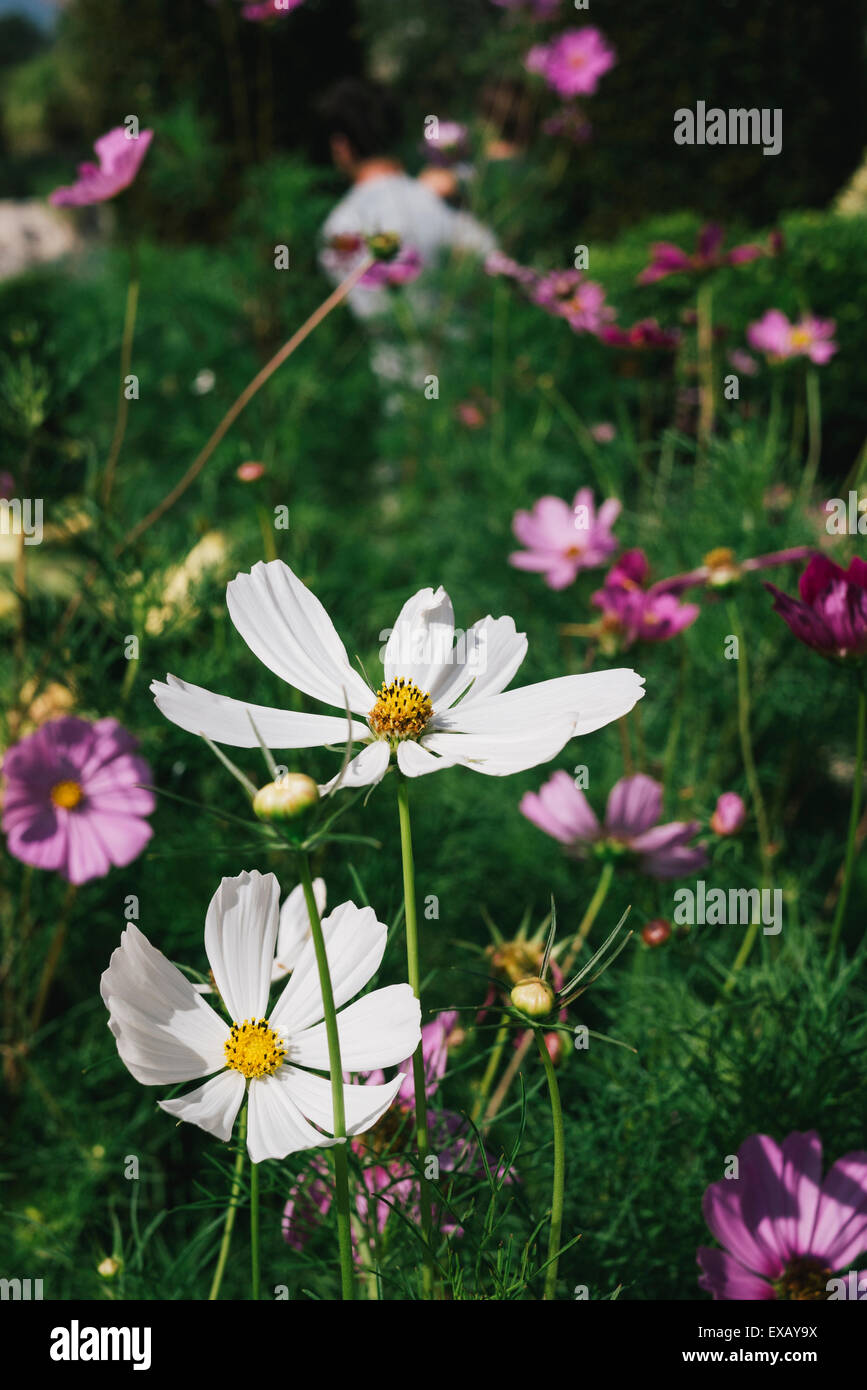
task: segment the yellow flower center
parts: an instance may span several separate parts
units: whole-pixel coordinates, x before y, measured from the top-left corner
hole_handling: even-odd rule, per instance
[[[57,808],[73,809],[79,805],[84,798],[84,791],[78,782],[70,780],[60,782],[52,787],[50,793],[51,800]]]
[[[784,1301],[823,1301],[828,1299],[828,1282],[832,1272],[820,1259],[808,1256],[792,1258],[783,1273],[774,1283],[774,1287],[777,1299]]]
[[[368,716],[371,727],[378,737],[401,740],[415,738],[423,731],[433,714],[433,707],[429,694],[420,690],[415,684],[400,677],[387,686],[384,681],[377,693],[377,701]]]
[[[805,347],[810,345],[812,341],[812,336],[809,330],[802,328],[795,328],[791,330],[790,340],[792,347]]]
[[[264,1019],[254,1020],[245,1020],[241,1023],[233,1022],[229,1036],[224,1045],[227,1066],[242,1073],[247,1078],[257,1078],[273,1074],[285,1059],[286,1051],[275,1032]]]

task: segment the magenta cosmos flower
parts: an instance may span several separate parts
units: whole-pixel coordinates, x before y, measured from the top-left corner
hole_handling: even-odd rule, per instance
[[[822,1179],[822,1143],[816,1131],[790,1134],[780,1145],[766,1135],[751,1135],[738,1151],[738,1175],[709,1185],[703,1198],[703,1216],[722,1249],[700,1247],[696,1255],[702,1274],[697,1282],[717,1300],[817,1301],[833,1298],[867,1300],[867,1269],[849,1278],[834,1279],[834,1272],[843,1270],[867,1250],[867,1151],[855,1151],[838,1160]]]
[[[135,753],[139,743],[115,720],[106,718],[93,723],[71,715],[47,723],[7,751],[2,768],[6,783],[2,821],[9,852],[23,862],[42,869],[55,870],[74,885],[108,874],[110,868],[126,866],[140,854],[153,832],[145,819],[155,808],[154,795],[141,784],[151,782],[149,765]]]
[[[742,827],[746,818],[746,807],[744,801],[736,792],[725,792],[720,795],[710,821],[710,826],[714,833],[721,836],[735,835]]]
[[[302,4],[305,0],[260,0],[260,2],[245,4],[241,10],[242,17],[248,21],[259,22],[291,12]]]
[[[605,304],[605,291],[601,285],[586,278],[580,271],[570,269],[546,273],[537,279],[530,292],[531,300],[555,316],[564,317],[575,331],[598,333],[606,322],[613,318],[615,312]]]
[[[361,277],[359,284],[366,288],[378,288],[384,286],[394,288],[400,287],[417,279],[423,268],[422,258],[418,250],[411,246],[402,246],[393,260],[376,260]]]
[[[390,1110],[367,1133],[350,1141],[361,1162],[361,1182],[355,1187],[354,1202],[358,1223],[353,1226],[353,1243],[358,1255],[358,1227],[374,1242],[383,1232],[395,1206],[412,1219],[419,1220],[417,1172],[404,1152],[412,1146],[414,1099],[411,1064],[400,1067],[406,1074]],[[321,1224],[334,1199],[328,1164],[318,1155],[294,1184],[284,1209],[282,1228],[285,1241],[296,1250],[302,1250]],[[448,1110],[431,1109],[429,1119],[432,1151],[437,1153],[441,1172],[483,1175],[484,1169],[478,1149],[461,1116]],[[449,1049],[456,1034],[457,1011],[445,1011],[421,1029],[427,1100],[431,1103],[447,1071]],[[460,1235],[460,1229],[444,1210],[436,1213],[437,1227],[443,1234]],[[366,1085],[381,1087],[386,1079],[381,1070],[366,1074]]]
[[[541,75],[549,86],[564,98],[594,94],[601,76],[612,68],[616,61],[616,53],[596,27],[588,26],[577,30],[566,31],[550,44],[533,46],[524,59],[528,71]]]
[[[514,567],[543,574],[548,587],[556,591],[573,583],[579,571],[600,566],[617,550],[617,542],[610,530],[622,509],[618,499],[607,499],[596,512],[593,494],[591,488],[582,488],[576,493],[571,507],[562,499],[552,496],[541,497],[530,511],[517,511],[513,520],[513,533],[527,549],[511,553],[509,560]]]
[[[793,598],[768,582],[764,585],[774,597],[774,610],[781,616],[798,639],[824,656],[838,660],[863,658],[867,653],[867,561],[854,557],[845,571],[824,555],[814,555],[799,579],[800,600]]]
[[[644,774],[623,778],[614,785],[608,798],[604,822],[600,824],[584,793],[563,770],[555,772],[537,793],[529,792],[521,800],[519,809],[532,823],[565,846],[574,857],[586,858],[591,851],[603,857],[637,856],[639,871],[657,879],[669,879],[696,872],[707,865],[707,853],[702,847],[687,844],[700,829],[698,821],[658,824],[662,809],[662,785]]]
[[[601,340],[608,345],[613,347],[636,350],[664,350],[673,351],[678,347],[681,335],[679,329],[663,330],[655,318],[648,318],[637,322],[627,329],[615,324],[603,327],[599,335]]]
[[[651,246],[651,262],[637,277],[639,284],[650,284],[676,273],[701,273],[726,265],[740,265],[754,260],[767,253],[756,243],[741,244],[726,252],[722,252],[724,233],[721,225],[712,223],[702,227],[698,234],[695,253],[689,254],[671,242],[657,242]]]
[[[665,589],[665,581],[644,588],[650,568],[645,555],[639,548],[624,553],[606,576],[604,587],[592,596],[591,603],[602,611],[600,636],[607,650],[626,649],[636,641],[655,642],[670,640],[694,622],[700,613],[698,605],[681,603],[677,595]]]
[[[766,354],[770,362],[779,362],[803,355],[816,365],[825,365],[837,351],[837,344],[833,341],[836,325],[834,320],[817,318],[808,314],[792,324],[781,310],[770,309],[758,320],[748,326],[746,336],[751,347]]]
[[[153,130],[141,130],[137,136],[130,136],[125,127],[116,127],[98,139],[94,147],[99,163],[86,162],[79,165],[77,181],[72,185],[55,189],[48,200],[55,205],[85,206],[108,200],[129,186],[135,179],[153,137]]]

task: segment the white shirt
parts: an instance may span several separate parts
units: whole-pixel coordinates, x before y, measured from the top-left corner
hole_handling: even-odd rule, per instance
[[[425,264],[436,263],[443,253],[453,249],[469,251],[483,258],[496,249],[496,240],[490,231],[469,214],[454,210],[423,184],[403,173],[379,176],[354,185],[333,209],[322,228],[323,248],[320,252],[320,264],[333,283],[339,283],[368,253],[364,250],[338,256],[328,248],[328,242],[337,235],[371,235],[382,231],[399,235],[402,246],[415,248]],[[349,293],[348,302],[359,318],[370,318],[388,310],[389,290],[358,285]]]

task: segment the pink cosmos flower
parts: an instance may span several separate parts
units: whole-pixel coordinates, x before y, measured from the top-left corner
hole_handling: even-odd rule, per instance
[[[446,165],[466,156],[468,152],[468,127],[464,124],[456,121],[444,120],[438,122],[435,135],[425,132],[425,137],[422,143],[422,150],[435,163]]]
[[[602,328],[599,335],[601,340],[609,346],[635,350],[657,349],[662,350],[674,350],[678,347],[681,335],[679,329],[663,330],[654,317],[638,321],[629,328],[623,328],[614,324]]]
[[[241,481],[247,483],[256,481],[262,477],[266,471],[266,467],[263,462],[250,460],[239,465],[235,471],[236,477]]]
[[[622,508],[618,499],[607,499],[596,512],[592,488],[582,488],[576,493],[571,507],[562,499],[546,495],[537,501],[531,511],[520,511],[515,514],[512,525],[515,536],[528,549],[510,554],[509,561],[516,568],[543,574],[548,587],[557,591],[573,583],[579,571],[600,566],[617,550],[617,541],[610,531]]]
[[[822,1143],[816,1131],[790,1133],[781,1145],[765,1134],[750,1135],[738,1151],[738,1176],[712,1183],[704,1193],[703,1212],[711,1232],[723,1248],[699,1247],[696,1259],[703,1273],[697,1283],[717,1300],[816,1301],[830,1298],[867,1300],[867,1269],[834,1281],[834,1272],[844,1270],[867,1250],[867,1151],[856,1151],[842,1157],[822,1176]]]
[[[799,356],[805,356],[816,365],[825,365],[839,349],[833,339],[836,328],[835,320],[817,318],[807,314],[792,324],[781,310],[770,309],[758,320],[748,326],[746,335],[751,347],[766,354],[770,362],[778,362]]]
[[[720,795],[710,821],[710,827],[717,835],[724,836],[736,834],[742,827],[746,818],[746,807],[744,801],[736,792],[725,792]]]
[[[529,267],[525,267],[501,251],[497,250],[492,252],[484,259],[484,272],[490,276],[501,276],[515,281],[528,289],[532,289],[540,278],[539,273]]]
[[[73,716],[65,716],[45,724],[7,751],[2,767],[6,783],[2,820],[9,852],[23,862],[42,869],[54,870],[75,885],[106,875],[111,867],[125,867],[141,853],[153,833],[145,818],[156,808],[153,794],[140,784],[151,781],[149,765],[134,753],[139,744],[116,720],[108,718],[92,723]]]
[[[639,871],[657,879],[669,879],[692,873],[704,868],[709,859],[704,848],[687,844],[701,828],[698,821],[658,824],[662,809],[663,786],[643,773],[624,778],[614,785],[608,798],[604,822],[600,824],[584,793],[563,770],[555,772],[537,793],[525,793],[518,808],[527,819],[565,846],[571,855],[583,859],[590,851],[618,858],[626,853],[637,857]]]
[[[362,276],[358,283],[365,288],[378,288],[382,287],[397,288],[417,279],[423,268],[422,256],[415,247],[403,245],[392,260],[376,260]]]
[[[305,0],[257,0],[257,2],[244,5],[241,10],[242,17],[248,21],[259,22],[291,12],[302,4]]]
[[[694,273],[712,270],[724,265],[737,265],[747,263],[769,252],[757,244],[751,243],[739,245],[726,252],[722,252],[723,228],[718,224],[711,223],[704,226],[698,234],[695,253],[690,255],[671,242],[655,242],[651,248],[651,262],[637,277],[639,284],[649,284],[677,273]]]
[[[606,444],[612,442],[615,438],[617,434],[616,428],[611,422],[603,421],[595,424],[590,427],[590,433],[592,437],[597,443]]]
[[[798,639],[824,656],[838,660],[863,658],[867,653],[867,562],[858,557],[853,558],[845,571],[824,555],[814,555],[799,579],[800,600],[791,597],[768,582],[764,585],[774,597],[774,610],[781,616]]]
[[[568,30],[549,44],[532,46],[525,58],[525,66],[528,71],[541,75],[549,86],[565,99],[581,95],[591,95],[596,91],[600,77],[612,68],[616,61],[616,53],[598,29],[591,25],[577,30]]]
[[[78,169],[78,178],[75,184],[53,190],[48,201],[55,205],[85,206],[108,200],[126,188],[134,181],[153,137],[153,130],[141,130],[137,137],[129,137],[125,127],[116,127],[98,139],[94,147],[99,163],[82,163]]]
[[[382,1234],[394,1206],[417,1219],[417,1177],[414,1167],[405,1159],[403,1150],[411,1145],[414,1092],[411,1064],[396,1098],[386,1115],[371,1129],[349,1142],[360,1158],[368,1160],[361,1171],[362,1184],[355,1190],[355,1209],[363,1228]],[[282,1224],[284,1238],[296,1251],[304,1248],[334,1200],[328,1164],[318,1155],[296,1182],[285,1205]],[[472,1138],[465,1135],[462,1117],[452,1111],[431,1110],[429,1119],[432,1150],[438,1154],[441,1172],[480,1173],[484,1169]],[[426,1095],[429,1102],[434,1097],[447,1070],[450,1041],[456,1030],[457,1011],[445,1011],[422,1029],[422,1049],[425,1067]],[[438,1213],[439,1231],[458,1236],[462,1230],[443,1212]],[[367,1085],[382,1085],[385,1079],[382,1071],[374,1071],[365,1077]],[[353,1244],[357,1247],[357,1234],[353,1231]]]
[[[650,567],[642,550],[631,550],[623,554],[607,575],[603,589],[593,594],[590,602],[602,611],[602,635],[608,647],[620,649],[629,648],[636,640],[655,642],[670,640],[694,622],[701,612],[697,605],[681,603],[677,595],[667,590],[664,581],[644,588]]]
[[[614,317],[614,310],[605,305],[605,292],[602,286],[586,278],[582,272],[572,269],[555,271],[539,276],[530,288],[530,299],[553,315],[565,318],[574,331],[597,333],[602,329],[604,323]]]
[[[743,375],[751,376],[755,376],[759,369],[758,363],[751,355],[742,349],[732,349],[727,356],[730,363],[735,370]]]

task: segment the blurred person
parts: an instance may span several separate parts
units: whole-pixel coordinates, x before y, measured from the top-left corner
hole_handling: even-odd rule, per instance
[[[424,268],[435,264],[447,254],[465,252],[483,258],[497,248],[492,232],[467,213],[454,210],[432,189],[409,175],[394,152],[401,135],[399,115],[391,95],[377,84],[349,78],[336,84],[323,98],[318,107],[335,165],[352,185],[327,218],[322,229],[323,246],[319,263],[332,281],[338,284],[367,253],[363,246],[352,246],[353,239],[381,233],[397,234],[403,249],[417,253]],[[390,304],[389,289],[358,284],[347,298],[357,316],[369,321],[386,314]],[[417,322],[430,316],[434,306],[422,283],[400,291],[409,297]]]

